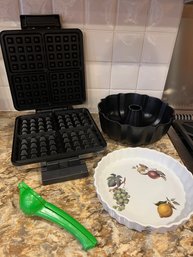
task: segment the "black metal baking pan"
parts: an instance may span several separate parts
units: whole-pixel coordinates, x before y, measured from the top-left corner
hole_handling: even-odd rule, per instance
[[[135,93],[128,93],[126,94],[120,94],[110,95],[100,101],[98,105],[101,128],[109,137],[117,141],[128,144],[133,146],[144,145],[152,143],[160,139],[164,135],[166,134],[168,130],[174,119],[174,110],[168,104],[157,98],[146,95],[143,95]]]

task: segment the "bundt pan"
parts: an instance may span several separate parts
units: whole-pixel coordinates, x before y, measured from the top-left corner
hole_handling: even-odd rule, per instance
[[[110,138],[120,142],[135,146],[144,145],[152,143],[159,140],[164,134],[166,134],[174,118],[174,112],[173,108],[166,103],[157,98],[139,94],[135,93],[128,93],[124,94],[120,94],[110,95],[100,101],[98,105],[99,115],[101,127],[104,133],[106,133]]]

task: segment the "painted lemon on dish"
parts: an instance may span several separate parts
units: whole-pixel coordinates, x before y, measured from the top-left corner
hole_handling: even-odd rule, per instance
[[[157,211],[159,215],[161,218],[165,218],[170,217],[173,213],[174,208],[176,210],[175,204],[176,205],[181,205],[174,199],[176,198],[168,199],[166,196],[166,201],[160,201],[155,204],[157,207]]]
[[[172,206],[168,203],[164,203],[160,204],[157,208],[157,212],[158,211],[160,217],[162,218],[166,217],[170,217],[173,213],[173,211]]]

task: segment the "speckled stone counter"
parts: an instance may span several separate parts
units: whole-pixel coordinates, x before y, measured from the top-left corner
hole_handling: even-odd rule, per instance
[[[12,139],[15,117],[22,113],[16,112],[0,112],[0,158],[1,162],[0,173],[0,257],[30,257],[52,257],[56,256],[61,257],[68,257],[95,256],[104,257],[108,256],[119,257],[133,256],[140,257],[158,257],[162,256],[173,257],[184,257],[193,256],[193,217],[187,222],[174,231],[163,234],[133,231],[122,225],[108,215],[97,198],[93,181],[94,170],[97,164],[104,155],[116,149],[127,147],[105,137],[108,146],[105,151],[96,156],[86,160],[89,173],[89,177],[81,179],[45,186],[41,186],[41,180],[40,167],[36,164],[18,167],[13,166],[10,160],[11,155]],[[63,229],[54,224],[40,218],[25,216],[19,208],[19,197],[17,185],[20,181],[24,181],[41,195],[48,201],[56,205],[67,212],[75,218],[94,234],[99,242],[96,247],[86,252],[82,248],[79,242],[71,235]],[[179,160],[179,157],[174,148],[167,135],[159,141],[146,147],[163,152]],[[93,115],[97,123],[98,123],[98,115]]]

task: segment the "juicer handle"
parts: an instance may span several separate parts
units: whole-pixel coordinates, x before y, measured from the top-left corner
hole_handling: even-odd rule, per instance
[[[96,238],[82,225],[70,215],[54,205],[48,202],[47,201],[43,208],[37,211],[36,215],[45,219],[53,222],[64,228],[80,241],[80,242],[85,250],[92,249],[95,245],[96,247],[97,242]]]

